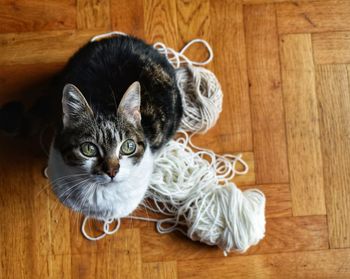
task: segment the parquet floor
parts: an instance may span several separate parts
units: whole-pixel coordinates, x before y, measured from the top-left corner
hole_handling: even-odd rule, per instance
[[[94,35],[111,30],[119,30],[139,36],[149,42],[162,41],[177,50],[191,39],[200,37],[208,40],[214,49],[215,57],[209,68],[215,72],[222,85],[224,93],[224,110],[217,126],[198,140],[203,145],[220,152],[242,152],[252,168],[249,174],[236,180],[241,187],[257,186],[265,192],[267,197],[267,238],[244,254],[224,257],[218,249],[190,241],[178,234],[158,235],[153,224],[124,221],[119,232],[96,243],[85,240],[79,232],[80,217],[59,205],[53,195],[47,190],[47,181],[42,177],[41,170],[45,165],[46,157],[36,143],[0,137],[0,278],[350,278],[350,1],[322,0],[183,0],[179,1],[167,0],[63,0],[59,1],[23,0],[1,0],[0,5],[0,104],[16,99],[30,103],[38,93],[28,89],[46,79],[59,70],[76,49]],[[198,48],[190,51],[189,56],[199,58],[204,53]]]

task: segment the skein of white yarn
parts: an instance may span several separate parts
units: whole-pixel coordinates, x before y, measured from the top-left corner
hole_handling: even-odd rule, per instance
[[[192,152],[190,138],[186,132],[181,132],[182,136],[176,140],[170,141],[156,158],[150,188],[145,197],[154,202],[154,207],[144,204],[147,209],[170,216],[157,223],[157,232],[164,233],[179,230],[193,240],[198,240],[210,245],[217,245],[226,252],[234,250],[243,252],[263,238],[265,230],[265,220],[264,216],[265,202],[264,195],[258,190],[248,190],[242,193],[228,178],[238,174],[247,173],[247,166],[240,156],[229,155],[219,156],[213,152],[207,151]],[[244,170],[240,172],[236,170],[236,163],[244,165]],[[232,159],[233,165],[225,165],[228,156]],[[187,232],[178,227],[182,225],[188,228]],[[204,156],[211,159],[203,159]],[[217,172],[223,172],[219,176]]]
[[[176,76],[179,89],[183,99],[184,115],[181,123],[180,138],[171,141],[156,155],[154,171],[146,198],[152,201],[154,206],[143,204],[147,209],[168,216],[163,219],[155,219],[131,216],[125,218],[131,218],[157,222],[157,229],[159,233],[167,233],[177,230],[183,233],[193,240],[198,240],[209,245],[218,245],[226,253],[234,250],[243,252],[263,238],[265,233],[265,197],[261,191],[253,189],[241,192],[231,180],[237,174],[245,174],[249,168],[240,156],[228,155],[217,155],[212,151],[196,147],[192,142],[186,131],[194,133],[204,133],[216,123],[222,108],[222,94],[220,86],[214,74],[208,70],[194,65],[204,65],[210,62],[213,56],[211,48],[206,41],[196,39],[185,46],[181,51],[177,52],[161,43],[157,43],[153,46],[168,59],[177,70]],[[209,56],[205,62],[193,62],[184,55],[189,46],[198,42],[203,43],[208,50]],[[83,221],[82,232],[89,240],[96,240],[106,235],[117,231],[120,223],[118,218],[118,225],[116,229],[110,230],[109,226],[113,220],[106,220],[104,226],[102,235],[95,238],[88,236],[84,229],[87,218]],[[244,170],[240,172],[235,169],[238,162],[244,166]]]

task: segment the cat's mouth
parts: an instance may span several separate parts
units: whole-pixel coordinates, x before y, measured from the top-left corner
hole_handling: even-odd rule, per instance
[[[93,177],[92,180],[93,182],[99,184],[97,185],[105,186],[109,186],[124,182],[126,180],[121,177],[116,176],[112,178],[102,176],[104,177]]]

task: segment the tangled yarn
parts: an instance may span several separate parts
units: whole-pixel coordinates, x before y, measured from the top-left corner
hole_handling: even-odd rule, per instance
[[[158,232],[165,233],[178,230],[193,240],[198,240],[210,245],[217,245],[226,252],[233,250],[244,252],[250,245],[256,244],[264,235],[265,222],[264,215],[264,195],[257,190],[240,191],[235,184],[228,180],[236,174],[243,174],[247,172],[247,166],[240,156],[227,155],[219,156],[210,151],[203,151],[193,152],[190,138],[186,132],[181,132],[181,137],[168,143],[156,159],[150,186],[146,197],[153,201],[154,207],[144,204],[147,209],[169,216],[169,217],[157,223]],[[237,164],[244,165],[244,170],[240,172],[235,169]],[[187,232],[180,228],[179,225],[187,227]]]
[[[205,40],[195,39],[190,42],[178,53],[171,48],[167,48],[163,43],[158,42],[153,45],[161,54],[165,55],[168,60],[176,70],[176,75],[177,85],[181,95],[184,114],[181,123],[181,128],[184,130],[195,133],[204,133],[210,128],[214,126],[222,110],[222,102],[223,96],[220,85],[215,75],[210,71],[202,67],[196,67],[198,66],[205,65],[211,62],[213,58],[213,53],[211,47]],[[206,48],[209,55],[206,61],[200,62],[192,61],[185,56],[185,51],[196,43],[202,43]]]
[[[149,210],[167,216],[163,219],[156,219],[133,216],[125,217],[156,222],[158,233],[168,233],[176,230],[186,235],[193,240],[197,240],[210,245],[217,245],[223,250],[225,255],[231,251],[245,252],[251,245],[257,244],[264,237],[265,231],[265,196],[261,191],[253,189],[242,192],[231,180],[237,174],[241,175],[248,172],[248,167],[241,157],[229,154],[219,155],[210,150],[197,147],[191,141],[192,135],[196,133],[204,133],[216,123],[222,109],[222,93],[220,85],[214,74],[210,71],[199,66],[209,63],[214,56],[208,43],[203,40],[197,39],[190,42],[179,53],[161,43],[157,43],[153,46],[167,58],[176,70],[177,84],[183,100],[184,113],[177,139],[169,141],[156,157],[150,185],[145,197],[150,203],[143,202],[142,205]],[[207,60],[202,62],[193,62],[183,54],[193,43],[202,43],[207,48],[209,55]],[[110,229],[113,219],[105,220],[102,235],[95,237],[88,236],[84,228],[88,215],[83,222],[82,231],[85,237],[91,240],[96,240],[119,230],[120,219],[114,229]],[[243,165],[243,171],[237,171],[237,164]],[[193,133],[190,137],[187,132]]]

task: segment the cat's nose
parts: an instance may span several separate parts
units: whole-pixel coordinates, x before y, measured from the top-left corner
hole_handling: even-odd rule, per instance
[[[116,175],[118,172],[120,167],[118,158],[110,157],[108,157],[104,163],[103,168],[104,172],[110,177],[113,179]]]
[[[112,167],[110,168],[106,171],[107,175],[111,177],[112,178],[114,178],[116,175],[119,169],[119,168],[114,167],[114,168]]]

